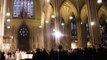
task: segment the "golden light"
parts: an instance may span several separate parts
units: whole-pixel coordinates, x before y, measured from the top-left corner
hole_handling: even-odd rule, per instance
[[[51,18],[55,18],[55,15],[52,15]]]
[[[51,0],[47,0],[47,3],[51,2],[49,1]]]
[[[64,23],[61,23],[62,26],[64,26]]]
[[[41,24],[39,27],[40,28],[42,28]]]
[[[7,11],[6,16],[10,16],[10,13],[8,12]]]
[[[71,15],[69,18],[70,20],[74,18],[72,17]]]
[[[71,48],[74,49],[78,48],[77,47],[77,46],[76,42],[72,42],[71,44]]]
[[[100,4],[102,3],[102,0],[97,0],[97,3]]]
[[[89,47],[91,47],[91,44],[88,40],[87,45]]]
[[[49,23],[50,22],[46,20],[45,23]]]
[[[55,30],[54,35],[56,38],[60,38],[62,35],[62,33],[58,31],[56,31]]]
[[[107,18],[106,21],[107,23]]]
[[[7,19],[7,22],[10,22],[10,19]]]
[[[83,24],[82,21],[81,24]]]
[[[7,25],[7,29],[10,29],[12,27],[8,26]]]
[[[94,24],[95,26],[95,22],[94,21],[90,23],[92,27]]]

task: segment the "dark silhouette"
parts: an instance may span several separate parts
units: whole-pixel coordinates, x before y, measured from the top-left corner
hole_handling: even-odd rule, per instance
[[[85,48],[80,48],[74,49],[64,50],[62,46],[61,45],[57,47],[59,48],[56,50],[53,49],[49,52],[48,53],[45,49],[43,50],[37,49],[35,54],[34,52],[33,59],[34,60],[107,60],[107,48],[103,47],[95,48],[96,47],[89,48],[91,47]]]

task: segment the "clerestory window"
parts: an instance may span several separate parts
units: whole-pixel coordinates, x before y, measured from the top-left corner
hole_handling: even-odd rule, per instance
[[[18,18],[18,17],[31,18],[34,16],[34,1],[32,0],[14,0],[13,9],[13,17]]]

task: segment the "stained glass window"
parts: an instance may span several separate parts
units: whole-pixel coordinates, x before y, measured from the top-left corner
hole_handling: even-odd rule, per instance
[[[17,33],[17,37],[18,41],[16,42],[18,42],[18,46],[17,47],[21,50],[22,50],[26,51],[30,49],[29,47],[30,47],[29,43],[30,33],[27,25],[25,24],[21,24],[23,25],[19,26]]]
[[[29,37],[29,31],[26,25],[23,25],[19,28],[18,33],[18,37],[22,39],[28,39]]]
[[[33,7],[34,9],[34,4],[33,0],[14,0],[13,13],[13,17],[21,17],[21,14],[24,13],[27,18],[29,18],[33,17],[34,13],[33,15],[34,12],[33,9],[34,11]]]
[[[89,30],[89,26],[88,21],[87,19],[85,24],[86,30],[86,35],[88,39],[90,35]]]
[[[71,20],[71,25],[70,23],[71,27],[71,32],[72,36],[76,36],[77,34],[76,25],[76,21],[75,20]]]

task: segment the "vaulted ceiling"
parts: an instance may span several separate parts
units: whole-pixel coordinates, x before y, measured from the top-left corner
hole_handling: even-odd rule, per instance
[[[60,11],[60,15],[64,20],[66,24],[69,20],[68,21],[69,17],[69,16],[73,16],[77,17],[79,14],[81,18],[81,20],[86,20],[88,16],[88,12],[87,7],[86,0],[50,0],[50,3],[47,5],[51,5],[50,6],[46,6],[42,5],[46,8],[44,9],[45,13],[46,16],[52,15],[52,12],[54,12],[54,9],[57,9],[59,13]],[[107,13],[106,15],[107,11],[107,1],[105,0],[103,0],[103,3],[102,4],[98,4],[97,6],[98,14],[99,18],[101,16],[103,16],[107,17]],[[50,9],[47,7],[50,7],[51,6],[51,14],[47,13],[49,14],[47,15],[46,11],[49,12],[47,9]],[[45,3],[43,4],[46,4],[46,0],[44,1]],[[96,0],[96,4],[97,2],[97,0]]]

